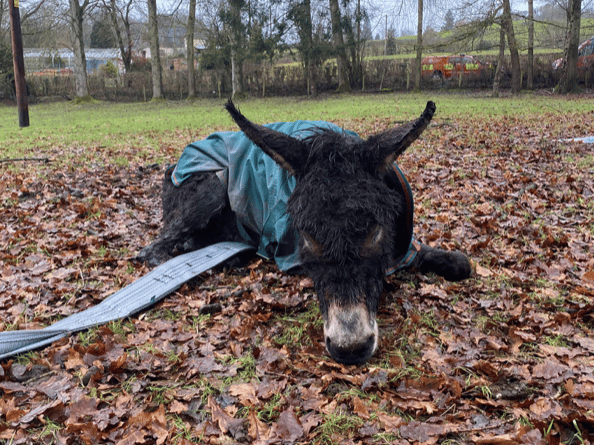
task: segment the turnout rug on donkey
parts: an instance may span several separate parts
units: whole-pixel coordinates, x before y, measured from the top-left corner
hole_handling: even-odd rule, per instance
[[[244,241],[254,246],[260,256],[270,259],[274,259],[280,269],[284,271],[296,268],[301,264],[298,251],[298,235],[291,225],[289,216],[286,210],[287,202],[295,187],[296,179],[254,144],[242,131],[237,132],[217,132],[204,139],[188,145],[184,150],[178,162],[170,173],[172,183],[178,188],[196,172],[214,172],[226,188],[230,206],[237,218],[237,227]],[[412,191],[404,175],[394,162],[392,179],[393,187],[399,188],[406,197],[406,212],[408,236],[405,241],[405,247],[386,271],[386,274],[407,266],[413,261],[418,249],[413,240],[413,216],[414,212]],[[327,129],[346,134],[353,137],[359,137],[355,132],[344,130],[334,124],[323,121],[297,121],[267,124],[263,126],[299,139],[303,139],[322,129]]]
[[[179,253],[191,251],[221,241],[246,241],[261,255],[275,260],[281,270],[300,268],[312,279],[324,322],[324,337],[327,350],[336,361],[346,364],[364,363],[377,350],[379,334],[377,311],[382,293],[385,274],[396,268],[414,268],[422,273],[433,272],[451,281],[467,278],[471,273],[471,265],[465,255],[413,242],[413,201],[410,186],[394,162],[426,129],[436,110],[435,104],[429,101],[420,117],[408,123],[384,130],[365,139],[327,122],[305,121],[260,125],[248,120],[230,100],[224,107],[242,131],[216,133],[204,140],[188,145],[177,165],[168,169],[163,180],[163,227],[158,238],[140,252],[137,258],[155,266]]]

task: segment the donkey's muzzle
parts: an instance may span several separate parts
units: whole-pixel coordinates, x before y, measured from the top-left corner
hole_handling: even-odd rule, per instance
[[[376,350],[378,341],[378,329],[374,314],[370,314],[365,305],[343,307],[329,306],[327,319],[324,325],[324,332],[326,348],[333,359],[338,362],[346,365],[361,364],[368,360]]]

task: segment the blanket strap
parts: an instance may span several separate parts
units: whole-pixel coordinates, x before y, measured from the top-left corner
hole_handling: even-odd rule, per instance
[[[413,261],[421,248],[420,244],[414,240],[413,234],[414,218],[414,204],[413,193],[407,180],[403,173],[395,162],[392,165],[394,171],[400,183],[405,199],[405,208],[407,237],[410,240],[408,249],[405,253],[393,259],[392,263],[387,269],[385,273],[388,276],[397,270],[408,267]]]
[[[246,243],[234,242],[221,242],[196,251],[180,255],[162,264],[144,276],[108,297],[97,305],[63,319],[46,328],[38,330],[24,330],[0,332],[0,359],[45,346],[72,333],[103,324],[129,316],[153,305],[194,277],[239,253],[254,248]]]

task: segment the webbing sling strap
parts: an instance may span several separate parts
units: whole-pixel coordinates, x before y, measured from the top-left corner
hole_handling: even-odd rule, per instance
[[[47,345],[72,333],[132,315],[156,303],[194,277],[239,253],[254,248],[246,243],[234,242],[221,242],[202,249],[178,256],[164,263],[136,281],[108,297],[99,304],[95,306],[61,320],[46,328],[38,330],[27,330],[0,332],[0,359]]]

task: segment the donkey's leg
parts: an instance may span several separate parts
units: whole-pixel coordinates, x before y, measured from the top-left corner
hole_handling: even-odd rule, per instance
[[[220,219],[224,215],[228,220],[234,217],[230,209],[226,209],[228,202],[226,195],[226,189],[214,172],[202,172],[196,173],[182,183],[181,187],[175,187],[171,180],[171,168],[166,171],[163,183],[162,202],[164,226],[159,237],[151,245],[144,248],[136,258],[141,261],[145,261],[154,266],[159,264],[170,258],[174,250],[187,251],[210,244],[217,241],[211,239],[210,233],[204,233],[204,239],[200,241],[200,232],[213,225],[220,227],[226,227],[230,225],[218,220],[218,224],[213,224],[214,220]]]
[[[422,273],[432,272],[443,277],[449,281],[459,281],[470,277],[472,270],[470,262],[466,256],[460,252],[454,251],[447,251],[421,244],[421,248],[410,267],[418,269]]]

